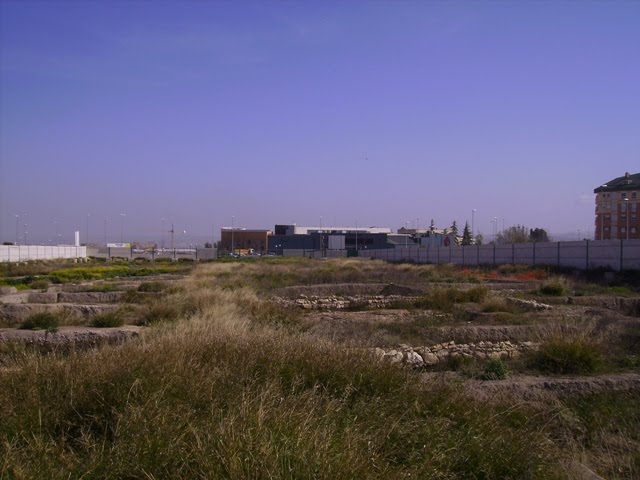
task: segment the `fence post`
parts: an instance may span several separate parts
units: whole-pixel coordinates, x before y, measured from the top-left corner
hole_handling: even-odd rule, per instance
[[[534,241],[533,244],[533,266],[537,265],[536,264],[536,243],[538,243]]]
[[[586,243],[586,261],[585,270],[589,270],[589,241],[587,238]]]

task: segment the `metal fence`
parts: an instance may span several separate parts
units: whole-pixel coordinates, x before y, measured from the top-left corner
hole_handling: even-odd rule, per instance
[[[584,269],[606,268],[618,271],[640,269],[640,240],[587,240],[583,241],[526,243],[522,244],[499,244],[441,247],[414,247],[372,250],[362,250],[358,252],[360,257],[377,258],[392,261],[405,261],[435,264],[448,263],[467,266],[516,264],[569,267]]]
[[[145,251],[127,247],[89,247],[87,253],[88,257],[108,259],[125,259],[129,260],[138,259],[156,260],[163,259],[168,259],[176,261],[181,259],[194,260],[211,260],[217,258],[217,249],[213,248],[158,249]]]

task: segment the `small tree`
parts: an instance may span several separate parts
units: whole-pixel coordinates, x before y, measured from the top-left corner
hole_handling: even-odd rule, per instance
[[[540,228],[536,228],[534,229],[530,229],[529,238],[530,242],[549,242],[550,240],[549,236],[545,229]]]
[[[465,224],[462,237],[462,245],[471,245],[473,242],[472,234],[471,234],[468,222],[465,222]]]
[[[455,219],[452,223],[451,227],[449,229],[451,233],[457,237],[459,232],[459,230],[456,222]]]
[[[475,238],[475,242],[473,242],[477,245],[482,245],[483,243],[483,237],[480,233],[478,234],[477,234]]]
[[[529,237],[526,227],[520,225],[516,225],[508,228],[498,233],[497,238],[497,243],[501,244],[520,243],[525,243],[528,241]]]

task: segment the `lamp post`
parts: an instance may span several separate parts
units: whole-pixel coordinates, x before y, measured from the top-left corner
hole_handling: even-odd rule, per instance
[[[161,247],[162,251],[164,251],[165,231],[165,218],[161,218]]]
[[[476,208],[472,209],[472,224],[471,235],[472,239],[475,238],[475,214],[477,210]]]
[[[497,241],[497,221],[498,223],[497,217],[493,217],[493,218],[491,221],[492,224],[493,222],[493,231],[494,243],[498,242]]]
[[[408,231],[409,221],[406,221],[405,236],[405,248],[408,248]]]
[[[605,217],[604,212],[605,208],[604,203],[604,195],[605,194],[601,193],[600,202],[600,210],[601,232],[601,240],[604,240],[604,221]],[[600,188],[605,188],[609,186],[607,184],[603,184]]]
[[[626,239],[629,240],[629,198],[625,196],[624,199],[625,203],[626,228]]]
[[[106,217],[104,220],[104,239],[105,247],[107,244],[107,224],[108,220]]]
[[[127,214],[121,213],[120,212],[121,222],[121,239],[120,237],[121,242],[120,242],[121,244],[125,242],[123,242],[124,226],[124,219],[126,215]]]
[[[19,220],[20,216],[17,214],[15,215],[16,219],[16,238],[15,245],[18,245],[19,243]]]
[[[234,236],[234,216],[232,216],[232,224],[231,235],[231,239],[232,255],[236,254],[235,253]]]
[[[23,224],[24,232],[24,241],[25,245],[28,245],[27,236],[28,232],[27,231],[27,223]]]
[[[355,246],[356,252],[358,249],[358,223],[357,218],[355,224],[356,224],[355,237]]]
[[[85,245],[87,245],[88,247],[89,241],[89,220],[90,214],[87,214],[86,219],[86,234]]]

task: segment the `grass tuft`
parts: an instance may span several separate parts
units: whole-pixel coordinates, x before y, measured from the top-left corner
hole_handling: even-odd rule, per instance
[[[121,315],[117,312],[111,312],[100,314],[94,316],[89,325],[96,328],[112,328],[122,326],[124,322],[124,320]]]
[[[46,330],[50,332],[54,332],[57,331],[60,323],[58,315],[51,312],[38,312],[31,315],[21,324],[20,329],[31,330]]]

